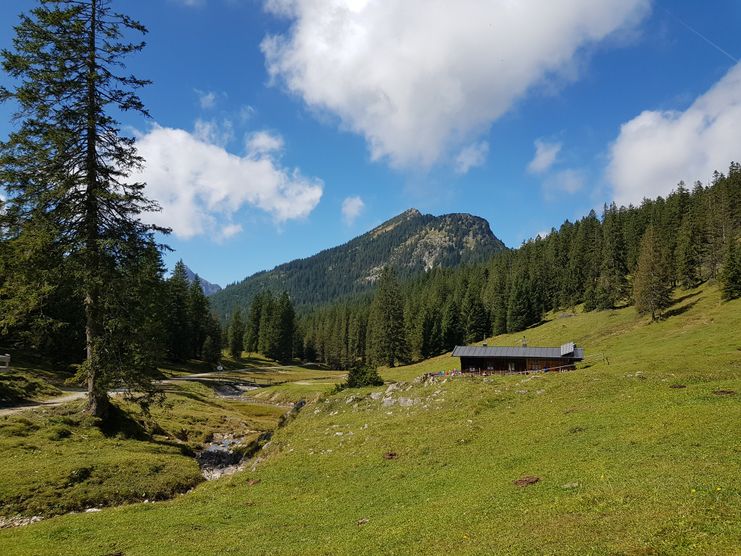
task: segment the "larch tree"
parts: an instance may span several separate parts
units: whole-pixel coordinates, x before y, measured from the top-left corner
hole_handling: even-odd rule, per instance
[[[667,255],[659,235],[652,224],[647,229],[641,241],[637,267],[633,283],[634,288],[633,292],[636,308],[639,314],[650,313],[653,321],[661,318],[662,311],[671,305],[672,288],[671,283],[671,274]]]
[[[59,266],[46,276],[44,287],[55,287],[62,278],[75,284],[75,292],[84,308],[85,360],[80,370],[88,389],[87,412],[105,418],[109,407],[108,388],[121,386],[147,390],[152,372],[151,358],[141,356],[150,347],[133,336],[117,336],[134,326],[125,319],[136,318],[141,303],[137,295],[122,296],[123,291],[131,293],[161,272],[160,251],[154,240],[154,231],[167,231],[142,223],[141,214],[159,208],[144,196],[144,184],[130,181],[130,176],[145,162],[137,155],[134,139],[123,135],[115,115],[126,112],[148,115],[136,91],[148,82],[124,73],[124,58],[143,49],[144,42],[129,42],[125,36],[147,33],[144,26],[127,16],[113,11],[110,0],[41,0],[39,6],[20,17],[11,48],[1,52],[3,70],[13,79],[14,86],[0,89],[0,101],[12,101],[16,107],[17,126],[0,146],[0,179],[8,195],[1,219],[8,241],[22,243],[32,250],[48,250],[60,256]],[[134,274],[144,271],[146,279]]]

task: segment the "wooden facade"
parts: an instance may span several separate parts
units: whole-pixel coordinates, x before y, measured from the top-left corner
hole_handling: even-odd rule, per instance
[[[530,372],[543,372],[559,370],[573,370],[576,363],[584,359],[584,351],[571,343],[563,346],[554,348],[546,347],[516,347],[456,346],[452,355],[461,359],[461,372],[525,373]]]

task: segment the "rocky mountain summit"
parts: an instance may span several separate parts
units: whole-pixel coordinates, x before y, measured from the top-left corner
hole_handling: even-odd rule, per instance
[[[442,267],[450,267],[482,261],[506,247],[492,232],[486,219],[467,214],[449,214],[438,216],[423,214],[413,207],[342,245],[325,250],[308,258],[298,259],[278,266],[272,270],[257,273],[238,283],[232,284],[212,297],[212,305],[222,314],[229,314],[234,306],[246,307],[256,293],[264,289],[275,291],[287,290],[297,306],[324,303],[346,295],[361,292],[372,287],[384,266],[393,266],[402,278]]]

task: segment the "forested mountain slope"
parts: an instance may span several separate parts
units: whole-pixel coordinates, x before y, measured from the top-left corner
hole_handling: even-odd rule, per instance
[[[321,252],[308,258],[295,260],[281,265],[272,270],[255,274],[238,283],[230,285],[211,298],[213,306],[222,316],[231,313],[234,307],[245,308],[257,292],[264,290],[287,291],[296,306],[324,303],[345,295],[364,291],[373,285],[385,265],[394,266],[402,278],[432,269],[482,261],[506,247],[492,232],[486,220],[468,214],[424,215],[415,209],[409,209],[368,232],[344,244]]]

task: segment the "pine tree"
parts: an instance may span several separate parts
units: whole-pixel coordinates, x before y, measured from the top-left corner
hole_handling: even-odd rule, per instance
[[[636,272],[634,278],[634,296],[636,309],[641,314],[650,313],[653,321],[660,318],[663,310],[671,305],[671,277],[665,249],[652,224],[647,229],[641,241],[641,245]]]
[[[237,309],[232,314],[228,331],[228,338],[229,352],[232,357],[236,359],[240,358],[243,350],[244,328],[244,324],[241,315],[241,311]]]
[[[727,301],[741,297],[741,251],[736,244],[735,240],[731,239],[729,243],[723,268],[720,277],[722,298]]]
[[[0,88],[0,101],[12,100],[16,103],[19,126],[0,147],[0,180],[8,196],[2,219],[12,242],[37,232],[41,221],[64,257],[64,270],[70,270],[85,312],[86,359],[82,367],[88,390],[87,412],[105,418],[109,405],[107,390],[112,386],[135,379],[139,389],[151,374],[151,357],[143,356],[123,365],[120,350],[144,350],[146,345],[134,346],[135,338],[121,338],[114,345],[106,345],[106,323],[121,323],[135,308],[117,305],[118,294],[108,286],[125,282],[134,274],[139,257],[159,256],[153,236],[154,227],[142,224],[140,213],[158,208],[143,195],[144,184],[128,182],[128,176],[142,164],[133,139],[122,135],[114,115],[125,110],[147,114],[135,91],[147,82],[121,73],[124,57],[143,49],[143,44],[123,41],[123,33],[143,33],[147,30],[135,20],[112,11],[108,0],[49,0],[22,16],[13,41],[13,50],[2,51],[2,69],[19,84],[12,90]],[[59,280],[68,277],[60,265]]]
[[[397,362],[405,362],[408,358],[408,347],[404,327],[404,315],[401,295],[394,271],[388,267],[384,267],[378,282],[378,287],[371,306],[370,326],[371,334],[371,355],[373,361],[393,367]]]

